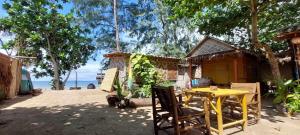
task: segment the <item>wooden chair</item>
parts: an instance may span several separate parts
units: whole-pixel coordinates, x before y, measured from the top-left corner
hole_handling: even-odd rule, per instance
[[[244,90],[249,91],[250,94],[247,94],[246,96],[247,100],[248,114],[248,117],[250,113],[251,114],[254,116],[254,120],[259,121],[259,120],[261,117],[261,100],[260,87],[260,83],[259,82],[255,83],[232,83],[231,85],[231,89],[233,89]],[[227,105],[229,105],[231,108],[231,112],[232,114],[234,110],[236,110],[240,111],[239,104],[235,101],[228,99],[230,100],[226,100],[224,104]]]
[[[156,86],[152,88],[152,96],[153,118],[155,135],[158,135],[158,131],[161,130],[169,129],[170,128],[174,128],[174,134],[179,135],[183,131],[185,131],[192,128],[197,128],[201,129],[200,131],[204,134],[210,134],[210,125],[204,121],[204,114],[203,112],[188,108],[183,107],[177,100],[174,91],[174,87],[160,87]],[[156,104],[157,99],[158,97],[159,104]]]

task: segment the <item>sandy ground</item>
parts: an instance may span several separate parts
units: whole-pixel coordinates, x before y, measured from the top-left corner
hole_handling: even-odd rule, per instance
[[[2,102],[0,105],[0,135],[149,135],[153,134],[153,128],[151,115],[151,107],[144,107],[136,109],[128,109],[122,110],[114,108],[108,107],[106,101],[105,97],[108,93],[96,90],[80,90],[78,91],[44,91],[41,95],[35,96],[24,96]],[[240,127],[229,128],[225,130],[225,134],[242,135],[296,135],[300,134],[300,120],[296,118],[293,119],[279,115],[266,105],[263,106],[262,119],[259,124],[248,126],[247,131],[240,131]]]

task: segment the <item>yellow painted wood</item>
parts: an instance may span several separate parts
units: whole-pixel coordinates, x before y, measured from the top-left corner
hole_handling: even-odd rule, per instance
[[[246,96],[245,94],[242,98],[242,104],[243,118],[244,123],[243,124],[243,130],[245,130],[247,125],[247,101]]]
[[[219,112],[212,102],[210,102],[211,107],[215,110],[213,111],[216,111],[216,113],[220,113]]]
[[[220,135],[224,134],[223,133],[223,128],[226,127],[231,126],[242,123],[243,124],[243,128],[245,131],[247,124],[247,99],[246,95],[250,92],[247,91],[234,89],[222,89],[212,90],[209,88],[193,88],[193,89],[185,91],[187,98],[186,104],[190,103],[188,102],[193,98],[191,97],[199,95],[203,96],[203,95],[209,98],[213,98],[212,97],[216,98],[216,105],[211,101],[213,100],[208,100],[211,107],[212,108],[215,110],[217,115],[218,129],[212,128],[211,126],[211,130],[216,132]],[[241,102],[242,109],[243,113],[243,118],[240,120],[239,120],[225,124],[223,126],[222,107],[222,97],[223,99],[229,96],[236,96],[238,101]],[[206,113],[209,112],[211,111],[206,111]]]
[[[218,88],[217,90],[212,90],[209,88],[193,88],[190,90],[184,91],[187,93],[195,93],[200,92],[212,94],[214,96],[224,96],[239,95],[247,94],[250,92],[241,90],[229,89],[222,89]]]
[[[219,97],[221,96],[217,97],[216,107],[217,111],[217,116],[218,128],[219,134],[223,134],[223,121],[222,116],[221,101],[221,97]]]
[[[244,122],[244,120],[236,120],[238,121],[231,122],[223,125],[223,128],[229,127],[237,124],[243,124]]]
[[[215,132],[218,133],[219,133],[218,129],[211,127],[210,129]]]

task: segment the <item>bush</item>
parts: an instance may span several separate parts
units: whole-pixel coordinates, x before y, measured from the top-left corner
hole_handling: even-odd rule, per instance
[[[294,81],[292,80],[284,81],[282,80],[277,82],[277,88],[275,92],[275,99],[272,101],[277,104],[282,103],[287,107],[288,111],[292,113],[295,112],[300,112],[300,87],[299,80]]]
[[[132,89],[133,96],[134,95],[139,95],[139,97],[150,97],[151,95],[151,86],[152,86],[158,82],[158,80],[161,80],[158,73],[155,68],[155,67],[147,57],[148,56],[137,54],[132,54],[130,58],[130,61],[132,65],[132,73],[135,80],[138,80],[139,84],[139,87],[136,89]]]

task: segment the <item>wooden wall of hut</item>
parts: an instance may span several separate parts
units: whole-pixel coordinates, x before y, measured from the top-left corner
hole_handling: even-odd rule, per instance
[[[0,93],[3,93],[4,98],[13,98],[18,94],[20,86],[21,80],[21,72],[22,64],[20,60],[16,59],[10,57],[0,53]]]
[[[260,79],[258,77],[257,61],[256,57],[242,54],[238,54],[236,55],[232,55],[222,56],[210,59],[204,59],[200,61],[193,61],[193,64],[197,64],[197,65],[201,66],[202,71],[202,77],[211,79],[215,84],[220,85],[228,85],[232,82],[236,82],[240,83],[247,82],[254,82]],[[192,76],[193,78],[196,76]],[[192,74],[195,75],[195,73]]]
[[[118,76],[119,80],[121,83],[125,81],[127,73],[128,61],[129,58],[124,57],[120,56],[122,57],[114,57],[110,58],[110,62],[108,68],[108,69],[113,68],[117,68],[118,70]]]
[[[9,91],[12,78],[11,68],[11,64],[10,57],[9,57],[5,55],[0,53],[0,68],[1,66],[0,71],[0,98],[6,98],[7,96],[8,91]]]

